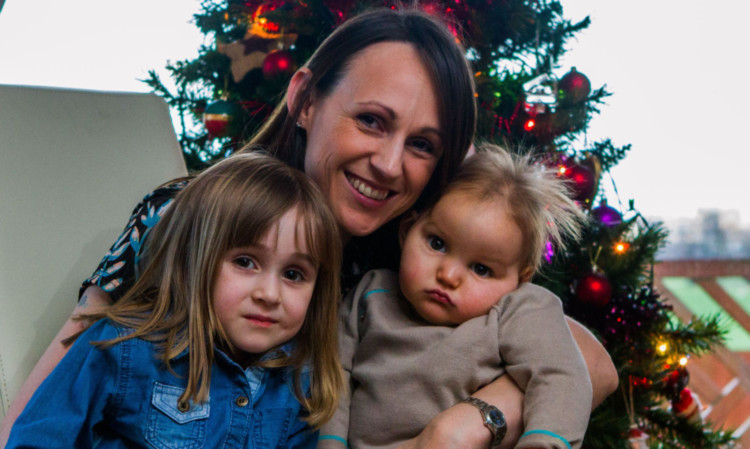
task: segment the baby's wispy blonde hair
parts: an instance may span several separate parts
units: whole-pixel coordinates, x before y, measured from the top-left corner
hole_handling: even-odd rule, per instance
[[[582,222],[587,218],[571,197],[567,181],[558,177],[555,171],[540,164],[534,164],[529,154],[521,155],[512,154],[501,147],[494,145],[485,144],[477,148],[477,153],[466,159],[455,177],[443,192],[444,195],[454,191],[461,191],[473,194],[481,201],[504,200],[522,233],[523,240],[522,245],[521,281],[528,281],[540,268],[548,241],[553,242],[558,251],[563,251],[568,243],[580,239]]]

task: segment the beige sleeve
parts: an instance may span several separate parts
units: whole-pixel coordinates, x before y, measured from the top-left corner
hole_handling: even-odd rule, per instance
[[[339,405],[331,420],[321,428],[318,447],[324,449],[340,449],[346,447],[348,439],[349,419],[349,411],[353,387],[351,380],[351,374],[353,367],[353,360],[358,348],[360,338],[359,333],[359,315],[365,311],[360,311],[360,304],[364,293],[368,291],[369,286],[373,278],[373,272],[367,272],[357,285],[343,300],[339,306],[339,326],[338,333],[340,358],[348,391],[341,395]]]
[[[507,364],[506,370],[524,392],[524,432],[516,448],[526,448],[537,447],[555,449],[579,448],[583,439],[591,410],[592,390],[586,365],[566,323],[559,298],[544,288],[530,284],[525,284],[500,301],[499,338],[501,355]]]

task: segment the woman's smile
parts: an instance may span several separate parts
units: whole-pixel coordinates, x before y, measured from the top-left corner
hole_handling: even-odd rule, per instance
[[[346,174],[347,179],[354,189],[355,189],[360,193],[370,199],[378,200],[382,200],[386,199],[389,193],[389,189],[381,189],[376,187],[369,184],[365,181],[353,176],[354,175]]]

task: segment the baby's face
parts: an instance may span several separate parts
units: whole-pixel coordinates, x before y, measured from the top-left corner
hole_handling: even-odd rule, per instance
[[[519,287],[522,253],[522,233],[503,200],[478,201],[471,193],[456,191],[443,196],[432,210],[420,217],[408,232],[403,243],[399,277],[401,290],[406,298],[424,319],[434,324],[455,325],[485,314],[504,296]]]

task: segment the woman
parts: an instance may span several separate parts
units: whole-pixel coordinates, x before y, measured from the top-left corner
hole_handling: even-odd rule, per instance
[[[458,168],[472,141],[476,119],[473,78],[462,50],[446,27],[427,15],[410,10],[393,11],[384,9],[357,16],[336,29],[302,68],[292,76],[286,95],[267,123],[243,151],[260,146],[291,165],[304,170],[321,188],[337,219],[346,248],[345,273],[352,279],[368,268],[397,264],[397,238],[393,224],[402,214],[438,191]],[[84,283],[81,298],[73,315],[117,300],[132,282],[141,235],[145,238],[158,213],[185,184],[174,183],[156,191],[137,208],[126,231],[127,239],[119,238],[94,275]],[[463,402],[440,414],[412,444],[417,447],[488,447],[492,434],[484,425],[479,412]],[[40,383],[67,351],[59,342],[79,329],[81,324],[68,320],[30,375],[8,411],[0,433],[0,442],[4,443],[13,421]],[[571,322],[573,332],[587,362],[594,386],[594,404],[604,399],[615,387],[618,380],[609,356],[593,337],[577,323]],[[508,432],[502,447],[512,447],[521,427],[521,393],[511,382],[503,377],[474,395],[502,409],[508,422]]]

